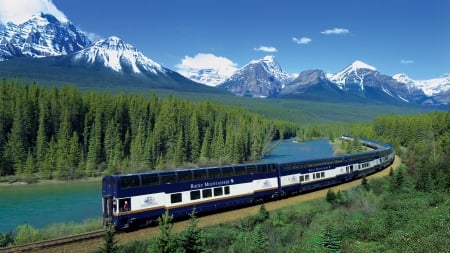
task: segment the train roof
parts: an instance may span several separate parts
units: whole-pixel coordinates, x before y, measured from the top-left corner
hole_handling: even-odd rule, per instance
[[[374,150],[365,151],[352,154],[347,154],[339,156],[312,159],[308,159],[297,161],[284,162],[262,163],[234,164],[217,166],[204,167],[182,168],[178,168],[162,170],[156,170],[145,172],[122,174],[108,175],[114,177],[126,177],[136,175],[151,175],[155,174],[160,175],[174,174],[178,175],[187,174],[191,174],[195,172],[207,171],[222,170],[220,171],[233,170],[242,170],[250,167],[271,166],[277,166],[285,164],[313,163],[318,163],[330,161],[340,159],[346,159],[350,158],[366,153],[369,155],[376,152],[380,150],[392,148],[392,146],[388,144],[376,141],[365,139],[360,138],[357,139],[367,146],[374,149]],[[353,138],[344,134],[341,138],[345,140],[353,140]]]

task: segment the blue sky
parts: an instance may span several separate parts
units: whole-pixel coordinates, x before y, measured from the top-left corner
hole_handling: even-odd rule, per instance
[[[183,67],[200,67],[208,65],[215,68],[232,69],[241,67],[253,60],[262,58],[266,55],[274,55],[285,72],[296,73],[309,69],[321,69],[325,71],[335,73],[354,61],[359,60],[375,67],[382,73],[390,75],[404,73],[416,80],[436,78],[450,72],[450,1],[446,0],[419,1],[415,0],[374,0],[370,1],[352,0],[282,0],[278,1],[258,0],[229,0],[225,1],[205,0],[129,0],[125,1],[111,0],[0,0],[0,17],[6,15],[5,9],[22,1],[26,2],[26,6],[13,11],[26,13],[34,1],[54,13],[56,8],[75,25],[97,38],[106,38],[114,35],[133,45],[148,57],[170,69],[177,70]]]

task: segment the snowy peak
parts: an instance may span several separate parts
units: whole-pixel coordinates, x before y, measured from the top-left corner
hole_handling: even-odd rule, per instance
[[[421,89],[426,95],[431,96],[441,93],[444,93],[450,91],[450,74],[447,74],[441,77],[427,80],[414,80],[409,77],[405,74],[401,73],[402,74],[397,74],[393,76],[394,79],[401,83]]]
[[[292,76],[287,73],[283,71],[279,63],[276,61],[275,56],[269,55],[261,59],[257,60],[252,60],[250,63],[243,67],[244,68],[245,68],[250,65],[261,65],[267,73],[271,73],[275,79],[279,80],[282,84],[284,84],[292,80]]]
[[[357,60],[350,65],[346,68],[350,68],[354,71],[357,71],[359,69],[366,69],[374,71],[376,71],[376,68],[361,61]]]
[[[60,20],[49,14],[40,13],[39,15],[35,15],[29,20],[21,24],[8,23],[0,33],[0,60],[4,60],[12,58],[25,56],[30,57],[41,57],[65,55],[82,49],[92,43],[85,34],[66,20]]]
[[[327,78],[331,81],[335,83],[342,89],[348,89],[350,84],[357,84],[360,90],[364,90],[364,77],[369,74],[376,72],[376,68],[361,61],[357,60],[351,64],[346,67],[342,70],[334,74],[327,73]]]
[[[272,96],[279,93],[284,85],[292,80],[292,77],[287,73],[283,71],[274,56],[267,56],[262,59],[252,61],[238,70],[229,78],[219,86],[239,96],[266,97]]]
[[[73,59],[74,61],[83,62],[90,64],[102,65],[117,72],[124,71],[130,73],[150,73],[152,74],[165,73],[164,68],[159,64],[148,58],[131,45],[126,43],[118,37],[112,36],[105,40],[99,40],[92,45],[74,54]]]
[[[185,73],[183,73],[183,75],[191,80],[214,87],[224,82],[227,78],[227,77],[220,74],[218,70],[210,68],[208,69],[202,69]]]

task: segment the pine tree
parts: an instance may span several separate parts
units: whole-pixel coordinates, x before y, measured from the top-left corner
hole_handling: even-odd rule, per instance
[[[201,147],[200,144],[200,139],[199,122],[197,117],[198,117],[196,112],[194,112],[191,116],[189,124],[189,148],[190,158],[189,156],[190,161],[195,162],[200,158]]]
[[[202,230],[198,227],[198,221],[196,216],[195,215],[195,208],[190,214],[189,224],[187,228],[183,231],[181,232],[180,239],[181,243],[180,247],[183,248],[185,253],[196,253],[207,252],[205,242],[205,238],[204,238]]]
[[[109,225],[105,227],[104,245],[101,249],[100,247],[100,252],[105,253],[113,253],[118,252],[119,247],[117,246],[117,242],[115,239],[115,233],[114,229],[112,225]]]
[[[335,192],[330,188],[329,188],[326,195],[326,201],[334,206],[335,205],[337,201],[337,197]]]
[[[175,235],[173,234],[172,233],[173,226],[172,219],[173,221],[173,216],[169,215],[168,211],[166,210],[164,214],[162,214],[162,216],[158,218],[159,227],[160,233],[156,239],[156,243],[153,248],[149,248],[150,252],[161,253],[171,253],[176,252],[177,248]]]
[[[324,232],[321,237],[321,242],[320,244],[322,247],[326,252],[335,253],[341,252],[342,247],[341,244],[341,240],[340,240],[336,230],[328,224]]]

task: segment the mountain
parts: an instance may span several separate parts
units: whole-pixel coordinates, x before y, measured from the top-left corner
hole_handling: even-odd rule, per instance
[[[450,74],[445,75],[439,78],[432,79],[426,80],[414,80],[409,77],[405,74],[397,74],[392,77],[396,80],[401,83],[403,83],[409,87],[417,87],[423,91],[426,95],[431,96],[440,104],[446,105],[450,104]]]
[[[280,65],[276,61],[274,56],[267,56],[262,59],[252,61],[248,64],[238,70],[228,79],[217,87],[227,90],[239,96],[262,97],[269,97],[278,94],[281,90],[283,85],[284,85],[292,80],[290,75],[282,71]]]
[[[334,74],[328,73],[326,76],[328,80],[334,83],[342,90],[351,95],[365,99],[369,101],[390,102],[404,102],[414,104],[434,104],[435,102],[420,89],[417,87],[407,85],[396,80],[390,76],[382,74],[376,70],[376,68],[360,61],[356,61]]]
[[[217,70],[209,68],[210,69],[207,69],[193,70],[188,73],[184,74],[184,76],[194,81],[211,86],[216,86],[224,82],[227,78],[219,73]]]
[[[109,68],[117,72],[123,72],[127,73],[140,74],[140,73],[154,75],[163,74],[161,75],[167,74],[165,69],[161,65],[150,59],[140,52],[134,47],[115,36],[113,36],[103,40],[99,40],[87,47],[68,56],[74,64],[87,64]]]
[[[323,101],[332,102],[341,101],[344,99],[345,95],[344,91],[343,91],[336,86],[336,84],[327,79],[326,74],[321,70],[307,70],[301,72],[296,78],[287,84],[283,86],[279,94],[277,94],[277,97],[288,98],[296,98],[319,101]]]
[[[359,90],[364,90],[364,77],[369,74],[376,72],[376,68],[357,60],[340,71],[334,74],[327,73],[327,78],[332,82],[336,84],[343,90],[350,90],[354,89]]]
[[[78,51],[91,44],[86,34],[78,29],[69,22],[63,22],[51,15],[41,13],[38,15],[33,16],[30,20],[18,25],[9,22],[0,32],[0,61],[17,57],[43,57],[63,55]]]

